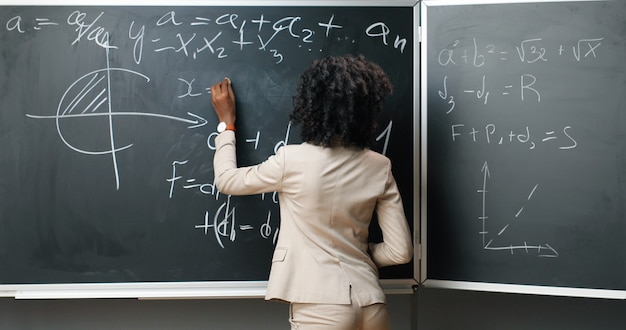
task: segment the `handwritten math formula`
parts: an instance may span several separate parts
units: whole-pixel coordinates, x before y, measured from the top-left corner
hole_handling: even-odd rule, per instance
[[[126,22],[126,33],[122,36],[113,36],[110,31],[115,27],[101,25],[105,17],[105,12],[76,10],[70,13],[66,18],[56,19],[43,16],[33,17],[13,16],[5,22],[5,31],[26,34],[50,29],[71,28],[75,31],[71,45],[81,42],[93,42],[106,49],[121,49],[115,42],[118,38],[132,40],[132,47],[126,51],[130,51],[134,60],[137,64],[142,62],[145,52],[150,51],[158,53],[175,53],[194,60],[225,59],[235,52],[254,50],[272,58],[276,64],[283,63],[285,56],[284,50],[286,42],[277,40],[282,36],[298,41],[288,46],[295,46],[309,52],[323,52],[324,48],[315,45],[329,41],[338,42],[357,43],[358,36],[347,36],[340,32],[349,21],[337,18],[332,13],[325,21],[306,21],[303,17],[296,15],[271,20],[262,13],[250,18],[246,18],[235,12],[206,17],[202,16],[186,17],[174,11],[166,11],[158,18],[149,24],[143,24],[132,21]],[[363,29],[362,33],[369,38],[376,39],[381,45],[391,47],[400,52],[404,52],[407,44],[407,38],[393,33],[385,22],[374,21]],[[153,37],[147,38],[150,31],[154,32]]]
[[[436,77],[436,95],[440,102],[439,110],[452,117],[456,114],[463,116],[472,116],[468,112],[497,106],[503,115],[519,104],[524,107],[513,111],[530,111],[540,107],[547,97],[551,97],[549,90],[555,83],[546,68],[556,62],[561,66],[587,65],[602,61],[604,37],[593,36],[578,39],[569,43],[561,43],[537,37],[522,40],[512,48],[506,48],[477,37],[452,40],[447,46],[436,51],[434,61],[443,75]],[[486,145],[526,145],[530,151],[542,146],[546,146],[558,150],[568,150],[576,148],[579,144],[575,124],[568,122],[547,128],[537,128],[520,123],[513,127],[487,122],[478,126],[458,122],[450,125],[449,135],[452,143],[466,139],[474,143]],[[462,77],[465,73],[469,78]]]

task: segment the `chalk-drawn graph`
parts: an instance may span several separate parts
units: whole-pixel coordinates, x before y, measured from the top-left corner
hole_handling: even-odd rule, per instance
[[[116,140],[115,129],[113,118],[120,116],[151,116],[186,123],[190,129],[203,126],[208,122],[204,118],[187,111],[188,118],[147,112],[134,111],[130,109],[116,109],[112,101],[115,96],[115,91],[112,87],[112,75],[129,75],[138,77],[147,84],[151,81],[149,77],[136,71],[120,68],[109,67],[107,60],[107,67],[89,72],[76,80],[68,87],[61,98],[55,115],[40,115],[26,114],[28,118],[45,119],[55,119],[58,136],[67,147],[79,153],[89,155],[110,155],[115,177],[116,189],[120,189],[120,177],[117,154],[132,147],[134,143],[120,143]],[[95,117],[104,117],[108,119],[108,140],[106,148],[94,148],[90,150],[79,145],[65,134],[61,124],[65,120],[81,118],[93,118]],[[106,48],[107,58],[110,49]]]
[[[484,250],[491,251],[507,251],[514,255],[515,252],[530,253],[535,253],[540,257],[548,257],[553,258],[559,256],[558,251],[548,244],[530,244],[525,240],[520,244],[501,243],[503,240],[501,235],[507,231],[511,226],[522,225],[520,222],[525,206],[523,205],[506,221],[504,226],[497,231],[495,235],[490,235],[491,233],[487,228],[489,217],[487,213],[487,206],[488,184],[491,177],[491,173],[487,162],[485,162],[481,170],[483,174],[483,183],[481,188],[476,191],[481,194],[482,200],[482,213],[478,218],[482,223],[482,230],[479,232],[482,237],[482,245]],[[530,190],[526,201],[531,201],[539,186],[535,184]]]

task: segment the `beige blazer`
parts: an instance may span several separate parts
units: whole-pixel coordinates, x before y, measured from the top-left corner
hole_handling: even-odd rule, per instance
[[[214,158],[215,183],[223,194],[245,195],[276,191],[279,195],[280,215],[280,230],[273,257],[266,298],[302,303],[351,304],[350,290],[354,291],[358,305],[363,306],[385,302],[385,296],[378,281],[378,267],[409,262],[412,258],[412,239],[397,186],[391,171],[391,164],[389,158],[368,149],[336,147],[326,148],[305,143],[284,146],[264,162],[254,166],[238,168],[236,158],[235,135],[234,131],[225,131],[216,138],[216,152]],[[368,244],[368,227],[375,211],[383,234],[384,243]]]

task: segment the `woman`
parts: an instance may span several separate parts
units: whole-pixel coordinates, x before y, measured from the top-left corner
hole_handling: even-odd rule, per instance
[[[382,110],[384,98],[391,93],[391,83],[380,67],[362,57],[329,57],[314,62],[301,76],[290,120],[301,126],[303,144],[283,146],[263,163],[253,166],[237,168],[235,143],[235,96],[228,78],[211,87],[213,106],[220,122],[214,159],[215,178],[218,189],[224,194],[241,195],[278,191],[281,224],[271,266],[266,299],[290,302],[290,322],[293,329],[390,329],[390,322],[383,291],[378,280],[378,267],[410,262],[412,255],[412,242],[400,195],[391,171],[389,158],[368,149],[377,131],[376,116]],[[368,229],[375,211],[385,241],[368,245]]]

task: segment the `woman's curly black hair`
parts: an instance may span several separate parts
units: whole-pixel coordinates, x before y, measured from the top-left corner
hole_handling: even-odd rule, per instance
[[[340,144],[344,146],[355,146],[363,148],[369,147],[373,141],[378,128],[377,121],[377,116],[382,110],[385,97],[392,93],[392,85],[384,71],[376,64],[367,60],[362,55],[356,56],[346,55],[344,56],[333,56],[314,61],[301,76],[297,90],[297,95],[294,99],[294,108],[289,118],[301,127],[301,137],[304,142],[326,147],[331,146],[331,142],[338,139]]]

